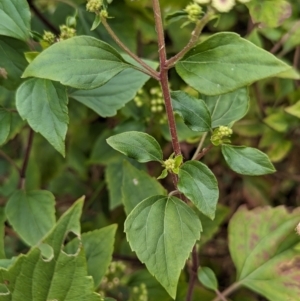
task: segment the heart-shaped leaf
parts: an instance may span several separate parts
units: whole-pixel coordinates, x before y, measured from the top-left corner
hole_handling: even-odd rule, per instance
[[[150,273],[154,275],[171,296],[174,300],[176,296],[177,285],[180,273],[196,241],[200,239],[200,233],[202,229],[200,221],[194,211],[183,202],[176,197],[154,196],[143,201],[136,206],[127,217],[125,224],[125,231],[130,245],[133,251],[135,251],[140,260],[145,263]]]

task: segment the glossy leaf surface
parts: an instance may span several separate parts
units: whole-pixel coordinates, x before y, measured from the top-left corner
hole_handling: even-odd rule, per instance
[[[145,133],[133,131],[127,132],[115,135],[107,139],[107,143],[113,148],[117,150],[130,158],[134,159],[142,163],[152,161],[161,161],[163,157],[162,151],[157,141],[151,136]]]
[[[9,222],[18,234],[28,245],[33,246],[37,244],[52,228],[55,224],[55,200],[53,195],[49,191],[43,190],[39,190],[26,192],[22,190],[17,190],[9,199],[6,205],[5,212]]]
[[[247,88],[244,87],[232,92],[220,95],[212,96],[202,96],[202,97],[206,104],[210,112],[212,121],[212,127],[215,128],[221,126],[226,126],[230,125],[234,122],[244,117],[248,110],[249,106],[249,101],[250,101]]]
[[[274,76],[279,73],[289,70],[291,67],[287,65],[268,52],[258,47],[234,33],[217,33],[212,36],[189,51],[176,65],[176,70],[185,82],[201,93],[208,95],[217,95],[229,92],[250,84],[258,80],[269,77]]]
[[[29,38],[30,24],[30,20],[31,16],[29,6],[26,0],[1,0],[0,3],[0,35],[8,36],[13,37],[17,39],[25,41]]]
[[[125,231],[130,245],[133,251],[135,251],[140,260],[145,263],[150,273],[154,275],[171,296],[175,299],[178,280],[181,271],[196,241],[200,238],[201,224],[199,219],[192,209],[176,197],[154,196],[145,200],[136,206],[128,216],[125,225]]]
[[[273,165],[270,161],[267,155],[257,149],[249,147],[239,146],[235,146],[223,144],[222,147],[222,153],[225,160],[231,169],[240,174],[247,175],[261,175],[273,173],[276,171]]]
[[[215,215],[216,207],[219,195],[219,191],[217,181],[214,175],[208,167],[204,164],[200,162],[196,161],[189,161],[180,166],[179,174],[178,189],[193,202],[194,205],[204,214],[214,220]]]
[[[211,118],[208,109],[203,100],[195,98],[184,92],[180,91],[176,91],[171,93],[172,103],[174,111],[180,115],[183,119],[185,123],[190,129],[194,131],[205,132],[209,131],[211,128]]]
[[[40,133],[49,141],[52,146],[64,156],[65,154],[65,147],[64,142],[67,130],[69,120],[68,115],[68,110],[67,106],[68,100],[66,90],[66,88],[55,82],[44,79],[30,79],[23,83],[17,91],[16,100],[17,109],[23,119],[26,119],[33,130]]]
[[[68,39],[55,44],[45,50],[39,55],[33,61],[25,70],[23,77],[38,77],[60,82],[64,85],[73,87],[79,89],[93,89],[103,85],[120,72],[132,66],[125,62],[118,52],[108,44],[94,38],[86,36],[79,36]]]
[[[229,225],[229,246],[231,255],[237,270],[237,280],[243,285],[263,295],[268,299],[274,301],[290,300],[294,301],[298,300],[300,292],[299,283],[300,269],[299,237],[295,231],[295,227],[299,223],[300,215],[299,208],[290,213],[282,206],[274,208],[269,207],[257,208],[250,211],[243,205],[232,218]]]

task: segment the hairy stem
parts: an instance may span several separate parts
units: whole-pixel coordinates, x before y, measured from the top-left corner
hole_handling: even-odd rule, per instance
[[[224,298],[232,293],[240,287],[241,283],[237,282],[235,283],[234,283],[221,293],[217,296],[211,301],[216,301],[225,300],[221,298],[223,297]]]
[[[168,60],[167,59],[166,65],[168,69],[173,67],[176,63],[178,61],[196,44],[201,33],[206,24],[211,20],[213,15],[214,15],[214,11],[210,8],[202,19],[197,21],[196,24],[195,28],[192,33],[189,41],[185,47],[178,53],[174,56]]]
[[[192,299],[193,293],[197,278],[197,272],[199,264],[198,255],[196,244],[193,248],[192,253],[192,265],[190,269],[190,274],[188,292],[187,291],[186,301],[191,301]]]
[[[180,145],[178,139],[176,126],[171,99],[168,78],[168,70],[166,66],[167,59],[165,45],[164,29],[163,26],[159,0],[152,0],[154,15],[155,22],[158,39],[159,54],[160,66],[160,82],[165,103],[165,106],[168,120],[169,128],[172,140],[172,145],[176,156],[181,154]]]
[[[152,77],[157,80],[160,80],[159,73],[147,64],[140,58],[135,54],[125,45],[123,43],[117,36],[107,22],[106,18],[105,17],[101,17],[101,21],[106,29],[107,31],[120,48],[122,49],[131,57],[143,67],[145,69],[140,69],[140,71],[141,71]]]
[[[30,127],[28,138],[25,154],[22,166],[20,171],[20,175],[19,186],[18,184],[19,189],[24,189],[25,187],[25,182],[26,176],[25,178],[26,173],[27,165],[28,167],[29,158],[32,146],[34,134],[34,132]]]

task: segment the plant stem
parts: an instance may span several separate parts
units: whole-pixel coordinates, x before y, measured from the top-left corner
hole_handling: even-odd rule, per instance
[[[190,269],[190,274],[188,291],[186,299],[186,301],[191,301],[192,299],[193,293],[197,278],[197,272],[199,264],[198,255],[196,244],[193,248],[192,253],[192,266]]]
[[[19,189],[23,189],[25,188],[26,170],[28,165],[30,153],[32,145],[34,133],[34,132],[30,127],[28,138],[25,154],[22,166],[20,172],[20,178],[18,187]]]
[[[213,148],[213,144],[210,144],[209,146],[205,148],[196,156],[194,160],[199,160],[204,156]]]
[[[222,293],[218,290],[214,291],[216,292],[217,296],[219,296],[219,298],[223,301],[227,301],[226,297],[222,295]]]
[[[160,67],[160,82],[165,103],[165,106],[168,120],[169,128],[172,140],[172,145],[176,156],[181,155],[181,151],[180,146],[178,139],[176,125],[173,110],[168,80],[168,70],[166,66],[167,59],[165,45],[164,31],[160,7],[159,0],[152,0],[153,6],[154,16],[158,40]]]
[[[211,9],[210,8],[202,19],[197,21],[196,24],[195,28],[192,33],[189,41],[185,47],[178,53],[167,61],[165,66],[169,69],[173,67],[176,63],[178,61],[196,44],[201,33],[206,24],[211,20],[214,13],[215,12]]]
[[[224,297],[228,296],[229,295],[239,288],[241,284],[240,282],[235,282],[237,283],[234,283],[230,286],[224,291],[221,293],[219,294],[222,294],[218,296],[211,301],[218,301],[222,300],[221,296]]]
[[[160,80],[159,73],[147,64],[140,58],[135,54],[125,45],[123,43],[117,36],[107,22],[106,18],[105,17],[101,17],[101,21],[106,29],[107,31],[113,39],[119,46],[122,49],[131,57],[141,65],[144,69],[138,69],[141,71],[152,77],[157,80]]]
[[[12,165],[18,172],[20,175],[21,170],[16,164],[13,160],[13,159],[9,157],[6,153],[1,150],[0,151],[0,156],[2,157]]]
[[[205,140],[207,136],[207,132],[205,132],[201,138],[201,139],[197,148],[191,160],[195,160],[201,151],[202,148]]]

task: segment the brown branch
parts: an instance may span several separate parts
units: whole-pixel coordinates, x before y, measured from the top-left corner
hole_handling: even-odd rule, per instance
[[[202,150],[195,158],[195,160],[199,160],[204,156],[213,148],[213,144],[210,144],[210,145]]]
[[[104,26],[109,34],[119,47],[123,50],[131,57],[143,67],[145,69],[138,69],[142,72],[152,77],[157,80],[160,80],[159,75],[159,73],[151,67],[135,54],[119,39],[107,22],[106,18],[102,16],[101,17],[101,21]]]
[[[239,288],[241,284],[242,283],[237,282],[235,283],[234,283],[230,286],[224,291],[219,294],[221,295],[219,295],[215,298],[211,301],[218,301],[222,300],[222,297],[225,297],[229,295]]]
[[[173,149],[176,156],[180,155],[181,151],[177,133],[175,118],[173,113],[173,109],[172,105],[170,92],[168,78],[167,59],[165,45],[164,29],[163,26],[159,0],[152,0],[154,15],[155,22],[158,40],[158,48],[160,64],[160,82],[165,103],[165,105],[171,137]]]
[[[50,29],[54,34],[59,35],[60,32],[59,31],[47,18],[43,15],[35,5],[32,0],[28,0],[28,3],[31,9],[35,14],[41,21],[44,25]]]
[[[178,61],[192,48],[195,46],[202,31],[206,24],[211,20],[213,15],[214,15],[214,11],[211,9],[209,9],[206,14],[202,19],[197,21],[196,24],[195,28],[192,33],[189,41],[187,44],[181,51],[171,58],[166,62],[166,66],[168,69],[173,67],[176,63]]]
[[[19,189],[23,189],[25,188],[26,170],[28,165],[29,159],[30,154],[32,146],[34,134],[34,131],[30,128],[29,132],[27,145],[26,147],[25,154],[23,162],[20,173],[20,178],[18,187]]]

